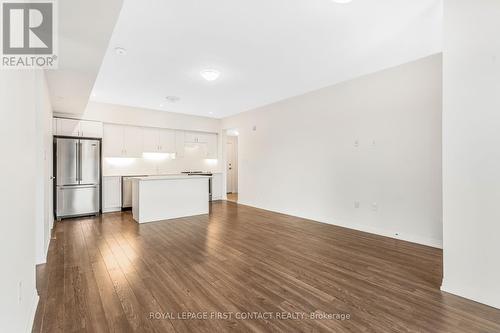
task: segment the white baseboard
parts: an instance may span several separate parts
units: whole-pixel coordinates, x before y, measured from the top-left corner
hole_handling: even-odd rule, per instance
[[[114,208],[108,208],[104,209],[103,207],[102,212],[102,213],[106,213],[117,212],[121,211],[123,209],[120,207],[116,207]]]
[[[32,332],[33,325],[39,300],[39,296],[35,287],[34,293],[32,298],[29,316],[26,324],[25,331],[27,333]]]
[[[446,279],[443,279],[443,281],[442,285],[440,289],[441,291],[449,293],[459,297],[465,298],[469,300],[483,304],[497,309],[500,309],[500,303],[498,300],[497,302],[489,300],[484,299],[480,297],[478,297],[471,292],[469,292],[466,290],[459,290],[455,288],[451,287],[446,283]]]
[[[332,221],[323,221],[312,218],[311,217],[294,215],[289,212],[270,209],[265,207],[261,207],[248,203],[239,201],[238,203],[241,204],[256,208],[270,211],[306,219],[321,223],[333,225],[364,232],[396,239],[418,244],[441,249],[443,248],[443,244],[442,240],[422,237],[417,235],[405,234],[395,231],[376,228],[369,226],[358,224],[349,223],[342,221],[336,219]]]

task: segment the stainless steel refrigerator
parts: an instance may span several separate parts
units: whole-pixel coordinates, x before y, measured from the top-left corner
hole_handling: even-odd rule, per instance
[[[101,154],[100,145],[100,140],[69,138],[63,138],[57,137],[55,141],[56,193],[55,207],[56,217],[59,221],[61,218],[90,215],[98,215],[100,212],[100,163]]]

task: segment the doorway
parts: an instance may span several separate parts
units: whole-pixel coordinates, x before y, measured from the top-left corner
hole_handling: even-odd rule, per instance
[[[227,157],[226,166],[226,176],[227,174],[226,184],[227,200],[237,202],[238,200],[238,136],[233,134],[232,136],[228,130],[228,134],[226,144]]]

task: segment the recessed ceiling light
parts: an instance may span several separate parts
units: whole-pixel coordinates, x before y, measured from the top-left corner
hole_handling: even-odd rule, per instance
[[[334,2],[340,4],[346,4],[351,2],[353,0],[331,0]]]
[[[213,115],[213,112],[209,112],[210,115]]]
[[[180,99],[180,97],[176,96],[167,96],[166,98],[167,102],[174,103],[178,102]]]
[[[220,76],[220,72],[218,70],[212,69],[205,69],[200,72],[200,74],[205,80],[209,81],[213,81],[217,80]]]
[[[115,53],[118,55],[126,55],[127,51],[125,48],[120,47],[116,47],[115,49]]]

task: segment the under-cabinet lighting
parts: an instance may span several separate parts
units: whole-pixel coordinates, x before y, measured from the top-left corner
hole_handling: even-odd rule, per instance
[[[124,166],[128,166],[134,163],[134,158],[113,157],[107,157],[109,158],[105,158],[106,161],[109,165],[114,166],[120,167]]]
[[[209,165],[216,165],[218,163],[218,159],[205,159],[204,161]]]
[[[158,160],[175,159],[175,153],[165,153],[149,152],[145,152],[141,155],[144,159],[153,160]]]

